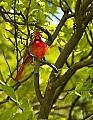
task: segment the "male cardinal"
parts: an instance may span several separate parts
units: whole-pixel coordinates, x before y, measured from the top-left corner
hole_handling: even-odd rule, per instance
[[[29,45],[27,49],[24,53],[23,58],[23,63],[22,63],[20,68],[15,78],[15,81],[18,82],[19,82],[19,80],[21,76],[26,64],[29,62],[33,62],[33,57],[31,57],[31,55],[29,54],[31,54],[37,57],[38,61],[39,60],[44,56],[48,49],[48,45],[45,44],[42,40],[40,32],[37,30],[36,31],[34,35],[34,41],[31,43]]]

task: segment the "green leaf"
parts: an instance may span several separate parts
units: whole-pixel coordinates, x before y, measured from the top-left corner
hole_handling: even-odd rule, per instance
[[[28,108],[29,106],[29,104],[27,98],[23,98],[21,102],[21,103],[20,107],[24,108]]]
[[[53,46],[52,48],[51,46],[45,56],[46,59],[51,63],[55,63],[55,62],[57,59],[60,53],[60,52],[57,46]],[[55,51],[55,52],[54,53],[54,51]],[[51,53],[52,53],[52,54],[51,55]],[[51,57],[50,58],[50,56],[51,56]]]
[[[50,10],[53,16],[55,14],[57,10],[57,7],[55,6],[51,6]]]
[[[0,120],[8,120],[10,117],[10,113],[11,109],[9,108],[5,110],[4,110],[0,116]]]
[[[32,120],[36,120],[35,117],[35,115],[32,109],[30,108],[26,108],[25,111],[24,109],[22,113],[17,113],[14,115],[14,119],[12,120],[19,120],[23,119],[24,120],[29,120],[27,119]]]
[[[69,103],[73,101],[74,91],[70,92],[65,98],[65,103]]]
[[[15,120],[13,118],[13,114],[16,113],[17,107],[18,106],[12,106],[12,107],[5,109],[0,116],[0,120]]]
[[[80,91],[83,85],[83,82],[81,82],[76,86],[75,90],[77,91]]]
[[[17,113],[14,118],[14,120],[23,120],[21,119],[25,120],[29,120],[28,119],[30,112],[26,113],[22,113],[22,114]]]
[[[14,99],[15,100],[16,100],[16,96],[14,91],[13,88],[10,87],[6,85],[1,84],[1,87],[3,90],[9,97]]]
[[[45,19],[46,21],[44,13],[40,10],[39,13],[39,17],[41,22],[44,23],[45,23]]]

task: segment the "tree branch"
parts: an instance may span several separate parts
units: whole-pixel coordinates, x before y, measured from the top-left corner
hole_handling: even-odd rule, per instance
[[[39,85],[39,68],[40,64],[38,60],[36,60],[35,68],[34,73],[34,84],[37,97],[38,100],[41,104],[42,102],[43,97],[42,97]]]
[[[11,69],[9,64],[7,60],[3,49],[3,55],[7,65],[10,73],[10,77],[13,78],[12,75]]]
[[[52,64],[46,61],[40,60],[40,63],[44,64],[42,65],[46,64],[50,66],[50,67],[54,69],[55,73],[58,73],[58,69]]]
[[[72,11],[66,0],[63,0],[71,13],[72,13]]]
[[[77,19],[78,13],[80,8],[81,0],[77,0],[75,10],[75,16]]]
[[[64,75],[60,76],[59,75],[57,79],[51,86],[51,88],[56,89],[60,86],[63,85],[68,82],[68,81],[77,70],[79,69],[87,66],[93,64],[93,58],[79,62],[76,63],[71,66]]]
[[[15,42],[16,46],[15,44],[16,50],[16,56],[17,68],[17,74],[18,72],[18,67],[19,63],[18,56],[18,49],[17,36],[18,32],[17,34],[17,29],[16,18],[15,13],[16,15],[16,0],[14,2],[14,25],[15,35],[14,33]]]
[[[93,116],[93,112],[85,116],[82,120],[86,120],[90,117]]]
[[[78,95],[72,104],[69,112],[69,116],[68,120],[71,120],[71,115],[72,111],[75,106],[75,105],[79,99],[81,97],[79,96]]]
[[[92,22],[93,16],[93,6],[92,4],[92,8],[90,12],[90,14],[89,12],[85,19],[84,24],[84,28],[86,28],[86,27],[91,20]]]
[[[5,14],[2,14],[7,11],[2,6],[0,6],[0,13],[2,15],[2,17],[5,21],[8,22],[12,24],[14,20],[10,18],[10,16],[7,14],[8,18],[5,16]],[[9,19],[8,19],[9,18]]]
[[[65,13],[61,19],[59,23],[56,28],[55,32],[53,33],[51,41],[48,42],[48,45],[51,45],[57,36],[62,27],[67,19],[73,17],[74,17],[75,14],[73,13],[68,15]]]
[[[90,14],[89,12],[88,18],[87,16],[88,20],[85,19],[86,23],[84,25],[86,26],[83,26],[83,22],[84,24],[83,19],[84,18],[80,17],[80,14],[76,20],[76,30],[68,42],[65,46],[63,50],[59,56],[55,64],[55,65],[58,69],[63,67],[64,63],[66,63],[67,58],[68,58],[72,51],[75,47],[79,41],[83,34],[84,30],[89,22],[92,20],[93,14],[92,16],[93,12],[92,9]],[[54,76],[54,71],[52,71],[50,77]]]
[[[80,8],[80,12],[79,10],[81,18],[84,14],[86,10],[86,9],[90,3],[91,4],[93,1],[93,0],[84,0]]]
[[[8,96],[7,98],[2,101],[0,101],[0,105],[5,103],[9,101],[10,97]]]
[[[29,23],[29,16],[28,16],[30,8],[31,0],[29,0],[28,3],[27,12],[26,17],[26,21],[25,21],[27,25],[27,29],[28,33],[26,43],[27,46],[28,44],[28,40],[30,36]]]
[[[84,32],[80,30],[80,31],[74,33],[68,42],[65,46],[65,47],[58,58],[55,64],[55,65],[58,69],[63,67],[64,64],[72,51],[75,47],[79,41],[83,33]],[[60,61],[62,62],[59,62]]]

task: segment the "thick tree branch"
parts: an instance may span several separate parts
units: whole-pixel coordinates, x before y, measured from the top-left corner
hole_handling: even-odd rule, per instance
[[[89,4],[90,5],[93,1],[93,0],[84,0],[80,8],[80,12],[79,10],[80,14],[81,18],[84,14]]]
[[[48,45],[51,45],[57,36],[62,27],[67,19],[73,17],[74,17],[75,14],[74,13],[70,14],[69,15],[65,13],[62,17],[59,23],[56,28],[55,32],[53,33],[51,41],[48,42]]]
[[[72,51],[75,47],[79,41],[83,33],[84,32],[80,30],[80,31],[74,33],[69,41],[66,45],[62,52],[61,53],[58,59],[57,60],[55,65],[58,69],[63,67],[64,64]],[[60,61],[62,62],[59,62]]]
[[[75,10],[75,16],[77,19],[78,13],[80,8],[81,0],[77,0]]]
[[[80,13],[78,13],[79,15],[77,19],[76,20],[76,30],[68,42],[65,46],[63,50],[57,60],[55,64],[55,65],[58,69],[63,67],[64,64],[71,53],[72,51],[78,43],[83,34],[84,30],[89,22],[92,20],[93,15],[92,14],[92,9],[90,14],[89,12],[88,18],[87,16],[88,20],[86,18],[85,21],[86,21],[84,24],[83,19],[83,17],[80,17]],[[53,74],[54,77],[54,72],[53,70],[50,76],[51,78]]]
[[[87,66],[93,64],[93,58],[86,60],[79,62],[78,62],[74,64],[69,68],[65,74],[58,78],[57,77],[57,81],[56,81],[50,86],[53,87],[53,89],[56,89],[63,84],[67,83],[68,81],[77,70],[79,69]]]

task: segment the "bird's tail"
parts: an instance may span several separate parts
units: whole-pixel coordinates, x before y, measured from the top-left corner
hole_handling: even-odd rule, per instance
[[[19,80],[21,77],[23,71],[25,67],[25,64],[27,64],[23,62],[15,78],[15,81],[18,82],[19,82]]]

